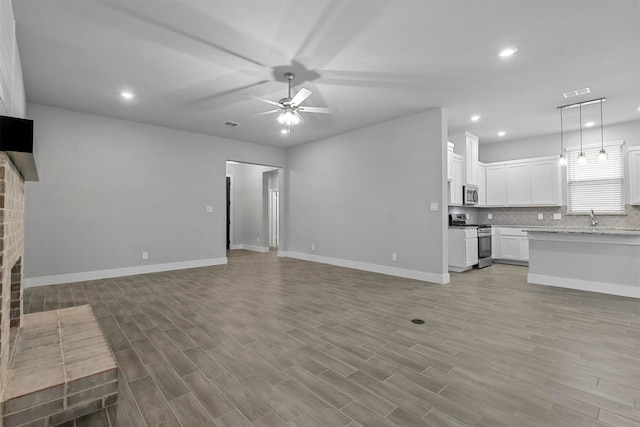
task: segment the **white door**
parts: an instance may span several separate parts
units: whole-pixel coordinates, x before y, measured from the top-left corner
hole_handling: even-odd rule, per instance
[[[269,193],[269,246],[273,247],[277,247],[279,244],[279,191],[275,190],[270,190]]]

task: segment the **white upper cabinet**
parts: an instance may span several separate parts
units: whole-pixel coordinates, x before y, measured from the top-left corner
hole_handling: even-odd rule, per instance
[[[546,157],[490,163],[486,163],[486,207],[507,206],[561,206],[560,169],[557,165],[557,156]]]
[[[561,184],[560,173],[562,169],[558,167],[558,162],[556,157],[551,157],[530,162],[531,187],[530,190],[530,204],[535,205],[541,205],[554,206],[561,205]]]
[[[486,166],[482,163],[479,162],[478,167],[478,202],[476,207],[486,207],[487,203],[486,190]]]
[[[490,207],[499,206],[506,206],[506,193],[505,170],[505,164],[494,165],[490,164],[486,164],[486,206]]]
[[[629,204],[634,205],[640,205],[640,147],[630,147],[628,150],[628,154],[629,186],[630,191],[629,198]]]
[[[447,142],[447,180],[450,182],[453,178],[453,158],[454,144],[450,142]]]
[[[452,179],[449,183],[449,206],[461,206],[463,201],[463,195],[462,191],[463,181],[463,157],[457,154],[452,154],[452,170],[453,174]]]
[[[519,163],[507,164],[505,169],[506,175],[506,204],[509,206],[525,206],[530,204],[530,188],[531,182],[530,167],[530,163]]]
[[[465,163],[465,185],[478,185],[478,169],[479,157],[478,152],[479,150],[478,145],[479,141],[478,137],[465,131],[465,153],[464,157]]]

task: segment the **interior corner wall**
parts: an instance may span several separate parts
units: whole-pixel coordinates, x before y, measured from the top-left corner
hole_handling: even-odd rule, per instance
[[[34,120],[34,131],[39,151],[38,168],[40,182],[27,182],[25,204],[25,249],[24,268],[27,286],[33,286],[178,268],[226,262],[226,160],[283,166],[286,158],[284,149],[265,146],[35,104],[27,104],[28,117]],[[142,260],[142,252],[148,252],[148,260]],[[207,206],[213,206],[213,213],[207,213]]]
[[[263,202],[264,191],[263,186],[264,173],[275,169],[274,167],[240,163],[238,164],[228,164],[227,169],[227,175],[232,175],[231,189],[232,193],[232,210],[233,214],[232,223],[233,229],[231,247],[233,249],[239,248],[268,251],[268,240],[263,236],[267,235],[263,218],[266,208]]]
[[[510,140],[498,143],[484,144],[480,140],[479,154],[480,162],[493,162],[557,155],[561,152],[559,128],[557,134],[543,135],[517,140]],[[625,146],[633,146],[640,145],[640,120],[606,126],[603,133],[605,142],[625,140]],[[589,129],[583,129],[583,145],[600,143],[601,135],[599,127]],[[571,131],[564,134],[564,148],[580,146],[579,131]]]
[[[283,255],[353,267],[441,283],[448,283],[447,262],[447,242],[445,232],[447,228],[446,157],[447,119],[445,110],[438,108],[418,114],[378,124],[323,140],[288,149],[285,178],[286,208],[286,246]],[[437,203],[437,211],[430,210],[431,203]],[[392,261],[392,253],[397,254],[397,262]]]

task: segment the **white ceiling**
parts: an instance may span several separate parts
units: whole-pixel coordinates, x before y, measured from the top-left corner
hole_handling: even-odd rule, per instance
[[[467,130],[478,135],[482,144],[499,141],[498,130],[506,130],[505,140],[559,132],[559,105],[606,96],[604,124],[640,120],[640,4],[638,0],[567,1],[512,0],[334,1],[272,0],[159,1],[13,0],[19,50],[22,60],[28,101],[262,144],[287,147],[319,139],[440,106],[449,110],[449,132]],[[295,85],[315,92],[304,104],[335,109],[335,115],[304,114],[305,121],[289,135],[282,135],[273,115],[254,116],[273,107],[245,95],[250,94],[278,101],[288,90],[283,75],[288,70],[296,73]],[[562,92],[589,86],[593,93],[565,101]],[[497,53],[505,46],[517,46],[518,52],[510,58],[498,58]],[[119,92],[126,87],[137,95],[128,103],[119,98]],[[565,116],[566,128],[577,128],[577,120]],[[483,117],[475,124],[468,119],[474,113]],[[242,124],[236,128],[223,125],[225,120]],[[594,106],[593,117],[599,119],[599,107]],[[585,122],[591,112],[585,107]]]

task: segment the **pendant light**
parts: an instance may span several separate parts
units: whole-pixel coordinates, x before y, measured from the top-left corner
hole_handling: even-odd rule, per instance
[[[582,104],[579,105],[579,110],[580,140],[580,152],[576,160],[576,165],[586,165],[587,161],[586,157],[583,151],[583,141],[582,120]]]
[[[561,144],[561,151],[558,163],[559,166],[563,166],[566,165],[566,159],[564,155],[563,131],[563,108],[560,108],[560,112],[561,130],[560,134]]]
[[[603,126],[603,103],[604,99],[603,98],[600,102],[600,110],[601,122],[600,120],[601,128],[601,149],[599,152],[598,157],[597,159],[599,163],[603,163],[608,161],[608,156],[605,150],[604,149]]]

